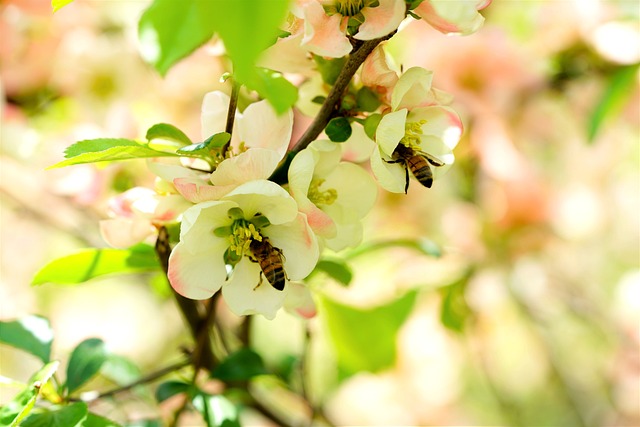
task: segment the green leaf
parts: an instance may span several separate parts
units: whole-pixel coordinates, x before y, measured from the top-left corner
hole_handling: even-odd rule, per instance
[[[177,150],[178,154],[195,157],[205,157],[210,156],[212,150],[216,150],[221,148],[230,140],[231,136],[228,132],[219,132],[207,138],[204,142],[192,144],[181,148]]]
[[[147,419],[143,420],[139,420],[131,422],[127,424],[126,423],[126,427],[163,427],[164,423],[160,420],[154,419]]]
[[[295,104],[298,98],[298,89],[280,73],[269,69],[261,68],[255,68],[253,75],[245,80],[245,85],[249,88],[258,92],[260,96],[267,99],[271,104],[278,114],[282,114]]]
[[[368,253],[393,247],[403,247],[415,250],[423,254],[424,255],[437,258],[442,256],[442,249],[434,242],[425,238],[419,238],[417,239],[396,239],[370,242],[363,244],[352,250],[344,255],[344,259],[352,259]]]
[[[603,124],[610,118],[616,116],[627,102],[633,96],[634,92],[633,88],[640,64],[636,64],[630,66],[622,67],[615,72],[610,78],[608,85],[590,117],[587,133],[588,135],[588,142],[592,143]]]
[[[334,85],[337,78],[346,63],[347,59],[348,58],[344,57],[333,59],[326,59],[320,56],[314,54],[313,58],[324,82],[330,85]]]
[[[377,95],[373,91],[366,87],[362,87],[356,94],[356,103],[360,111],[371,112],[375,111],[381,104],[381,103]]]
[[[25,417],[30,413],[34,406],[41,389],[51,378],[57,370],[59,364],[58,360],[48,363],[33,375],[29,381],[30,384],[19,393],[10,401],[0,407],[0,425],[7,426],[18,426]]]
[[[146,9],[139,20],[138,31],[141,55],[145,61],[149,62],[163,76],[176,63],[191,53],[197,48],[209,40],[213,36],[215,28],[212,22],[212,17],[216,12],[216,1],[191,1],[155,0],[148,9]]]
[[[33,412],[22,422],[21,427],[85,427],[84,422],[88,414],[87,404],[83,402],[77,402],[63,406],[59,406],[49,409],[42,409],[37,412]]]
[[[202,392],[193,397],[192,402],[194,406],[202,415],[206,423],[207,427],[240,427],[238,409],[228,399],[220,395],[211,396]]]
[[[82,425],[84,427],[121,427],[119,424],[111,420],[90,412],[87,415],[87,416]]]
[[[440,288],[439,291],[442,296],[440,319],[443,326],[455,332],[461,333],[463,332],[467,322],[472,317],[473,313],[465,298],[465,292],[470,274],[468,274],[460,280],[450,285]]]
[[[141,377],[141,372],[139,367],[129,359],[123,356],[114,354],[109,354],[107,359],[101,369],[101,375],[109,379],[119,386],[124,386],[133,383]]]
[[[176,127],[172,125],[164,123],[160,123],[154,125],[148,129],[145,137],[149,141],[156,139],[162,139],[179,142],[183,145],[193,144],[189,137]]]
[[[267,374],[268,372],[260,355],[254,351],[248,348],[243,348],[231,354],[220,363],[212,373],[211,376],[219,379],[223,381],[241,381],[248,380],[255,376]]]
[[[344,117],[337,117],[330,120],[325,129],[325,133],[331,141],[336,142],[344,142],[351,136],[352,130],[351,125],[348,119]]]
[[[344,261],[337,259],[322,259],[316,264],[315,270],[323,271],[330,276],[330,277],[346,286],[349,285],[353,277],[353,273],[351,269]]]
[[[367,117],[364,123],[364,128],[366,135],[370,138],[375,141],[375,134],[378,126],[382,118],[381,114],[375,113],[377,114],[372,114]]]
[[[29,315],[14,321],[0,321],[0,342],[4,343],[25,351],[37,357],[46,364],[50,359],[51,347],[53,339],[53,331],[47,319],[41,316]]]
[[[167,381],[160,384],[156,390],[155,397],[158,403],[160,403],[172,397],[177,394],[186,393],[193,390],[193,385],[191,384],[180,381]]]
[[[140,244],[126,250],[116,249],[86,249],[74,254],[63,257],[52,261],[37,272],[32,282],[33,285],[40,285],[44,283],[67,284],[79,284],[100,276],[116,273],[126,274],[153,271],[159,270],[160,266],[154,249],[147,245]]]
[[[48,167],[50,169],[79,164],[93,163],[105,161],[115,161],[157,157],[176,156],[173,152],[155,150],[134,140],[125,139],[99,138],[101,139],[86,140],[80,141],[67,148],[65,152],[65,158],[67,159]]]
[[[69,394],[75,391],[98,373],[104,362],[108,360],[109,355],[104,342],[100,339],[96,338],[91,338],[80,343],[72,352],[67,368],[67,379],[65,384]]]
[[[54,13],[63,7],[71,3],[74,0],[51,0],[51,3],[53,10]]]
[[[339,369],[347,376],[363,370],[375,372],[392,366],[396,357],[396,337],[399,330],[411,312],[417,295],[416,291],[412,291],[400,298],[386,305],[367,309],[357,308],[340,303],[325,296],[321,301],[321,307],[324,312],[324,317],[338,360]]]

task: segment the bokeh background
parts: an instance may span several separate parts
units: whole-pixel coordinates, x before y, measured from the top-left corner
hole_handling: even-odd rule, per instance
[[[337,425],[640,426],[640,105],[637,64],[640,60],[640,3],[636,1],[492,1],[483,30],[466,38],[446,37],[432,30],[423,22],[412,22],[387,44],[390,52],[405,69],[418,65],[435,71],[434,85],[455,95],[454,106],[465,122],[465,135],[456,150],[457,164],[429,190],[411,184],[408,196],[380,193],[377,206],[365,220],[365,240],[426,238],[442,248],[442,257],[428,257],[404,247],[378,251],[353,259],[354,282],[347,288],[328,282],[313,285],[339,301],[359,307],[375,307],[413,289],[419,289],[416,303],[397,336],[395,365],[378,372],[360,372],[343,380],[335,372],[335,358],[326,342],[326,328],[320,319],[309,325],[318,338],[312,348],[311,393]],[[219,44],[211,43],[177,65],[163,79],[138,57],[136,22],[147,1],[77,1],[52,15],[48,1],[6,0],[0,4],[1,149],[0,178],[0,318],[6,321],[33,312],[50,318],[55,331],[54,354],[63,361],[82,338],[102,337],[113,351],[131,358],[147,372],[176,357],[189,336],[162,280],[149,275],[107,278],[79,286],[29,286],[34,273],[49,261],[85,247],[105,247],[98,231],[98,220],[107,216],[107,199],[132,185],[152,184],[143,162],[134,161],[97,167],[81,165],[59,170],[44,170],[61,159],[65,148],[75,141],[100,137],[141,138],[153,123],[170,122],[198,140],[201,101],[205,92],[225,88],[217,81],[224,70]],[[269,362],[300,351],[304,335],[300,321],[283,313],[273,322],[257,319],[253,331],[257,348]],[[0,374],[24,381],[39,367],[37,360],[0,345]],[[156,415],[159,409],[133,398],[111,416],[139,418]],[[12,388],[0,388],[0,404],[16,393]]]

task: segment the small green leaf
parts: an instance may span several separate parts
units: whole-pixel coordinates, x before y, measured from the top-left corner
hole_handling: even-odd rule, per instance
[[[136,364],[129,359],[123,356],[114,354],[109,354],[107,359],[101,369],[101,375],[109,379],[119,386],[124,386],[133,383],[141,377],[141,370]]]
[[[93,163],[105,161],[115,161],[157,157],[176,156],[174,152],[161,151],[155,150],[134,140],[124,139],[101,138],[99,139],[87,140],[79,141],[66,149],[65,154],[66,159],[47,168],[50,169],[79,164]]]
[[[90,412],[89,411],[86,418],[83,423],[83,427],[121,427],[121,425],[111,420]]]
[[[162,421],[157,419],[146,419],[144,420],[139,420],[131,422],[127,424],[126,423],[126,427],[163,427],[163,424],[164,425]]]
[[[381,114],[375,113],[377,114],[372,114],[367,117],[364,123],[364,128],[366,135],[370,138],[375,141],[375,134],[378,126],[382,118]]]
[[[202,142],[193,144],[181,148],[176,152],[179,154],[195,157],[205,157],[210,156],[212,150],[216,150],[221,148],[230,140],[231,136],[228,132],[220,132],[211,136]]]
[[[154,125],[148,129],[145,137],[149,141],[156,139],[164,139],[178,142],[184,145],[193,144],[189,137],[176,127],[172,125],[164,123],[160,123]]]
[[[163,77],[171,67],[180,60],[187,56],[213,36],[215,28],[212,22],[212,16],[216,14],[216,1],[192,1],[156,0],[144,12],[140,18],[138,28],[141,57],[153,66]]]
[[[275,71],[263,68],[256,68],[252,76],[245,80],[245,85],[249,88],[258,92],[260,96],[268,100],[278,114],[282,114],[294,105],[298,98],[298,89],[280,73]]]
[[[78,402],[63,406],[57,406],[50,409],[42,409],[32,413],[22,422],[21,427],[85,427],[84,422],[88,414],[87,404],[83,402]]]
[[[71,3],[74,0],[51,0],[51,3],[53,10],[54,13],[63,7]]]
[[[601,127],[609,118],[614,117],[618,114],[626,102],[633,96],[634,92],[633,88],[640,64],[636,64],[630,66],[622,67],[615,72],[610,78],[608,85],[590,117],[587,134],[588,134],[588,142],[592,143]]]
[[[376,110],[381,104],[381,103],[378,97],[373,91],[366,87],[362,87],[356,94],[356,102],[357,106],[360,111],[368,112],[372,112]]]
[[[47,319],[39,316],[29,315],[14,321],[0,321],[0,342],[7,344],[25,351],[37,357],[45,363],[50,360],[51,347],[53,339],[53,331]]]
[[[339,58],[333,59],[326,59],[318,55],[314,55],[313,57],[319,71],[324,82],[330,85],[334,85],[337,78],[346,63],[347,59],[346,57]]]
[[[255,376],[267,374],[268,372],[260,355],[254,351],[248,348],[243,348],[231,354],[220,363],[212,373],[211,376],[219,379],[223,381],[242,381],[250,379]]]
[[[108,360],[109,355],[104,342],[100,339],[96,338],[91,338],[80,343],[72,352],[67,368],[67,379],[65,384],[69,394],[75,391],[98,373],[104,362]]]
[[[33,375],[29,381],[29,385],[20,392],[10,401],[0,407],[0,425],[5,426],[19,426],[21,422],[31,411],[34,407],[38,396],[40,392],[45,385],[52,377],[59,367],[59,361],[54,361],[48,363]]]
[[[460,280],[450,285],[440,288],[439,291],[442,296],[440,319],[443,326],[455,332],[462,333],[468,321],[473,313],[465,298],[465,292],[468,281],[469,275],[467,275]]]
[[[239,420],[238,410],[235,405],[222,395],[211,396],[202,392],[194,396],[192,401],[193,405],[202,415],[206,423],[207,427],[241,427]]]
[[[326,98],[325,96],[315,96],[312,100],[311,102],[322,105],[325,102]]]
[[[352,250],[344,255],[344,259],[351,259],[368,253],[393,247],[404,247],[418,251],[424,255],[437,258],[442,256],[442,249],[434,242],[425,238],[420,238],[416,239],[396,239],[370,242],[363,244]]]
[[[352,130],[351,125],[348,119],[344,117],[337,117],[330,120],[325,129],[325,133],[330,140],[334,142],[345,142],[351,136]]]
[[[322,317],[325,321],[338,359],[339,368],[347,376],[363,370],[375,372],[392,366],[396,357],[396,337],[399,330],[411,312],[417,295],[416,291],[412,291],[400,298],[388,304],[368,309],[362,309],[346,305],[333,300],[325,296],[321,301],[321,307],[324,312]]]
[[[190,392],[190,391],[194,390],[194,386],[190,384],[180,381],[167,381],[160,384],[156,390],[155,397],[158,403],[160,403],[178,394]]]
[[[326,273],[332,278],[346,286],[349,285],[353,277],[353,273],[351,269],[344,261],[337,259],[322,259],[316,265],[315,269]]]
[[[40,285],[44,283],[67,284],[79,284],[100,276],[116,273],[136,273],[160,270],[159,262],[153,248],[147,245],[140,244],[126,250],[116,249],[86,249],[74,254],[63,257],[50,262],[38,272],[32,281],[32,285]]]

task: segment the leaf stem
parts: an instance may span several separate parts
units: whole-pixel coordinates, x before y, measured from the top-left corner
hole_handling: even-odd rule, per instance
[[[234,123],[238,99],[239,95],[240,85],[233,77],[231,78],[232,90],[230,95],[230,99],[227,112],[227,116],[225,128],[225,132],[232,136],[233,127]],[[231,143],[231,137],[228,142],[224,145],[221,151],[224,155],[229,148]]]

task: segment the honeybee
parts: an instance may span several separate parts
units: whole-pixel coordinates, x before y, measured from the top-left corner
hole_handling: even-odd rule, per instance
[[[262,241],[252,240],[250,244],[250,250],[256,262],[260,265],[261,271],[273,287],[277,290],[282,291],[285,285],[286,274],[283,266],[284,256],[281,249],[274,247],[269,241],[268,237],[263,237]]]
[[[405,194],[407,193],[409,182],[409,169],[417,181],[427,188],[431,188],[433,181],[433,176],[430,165],[437,167],[445,166],[443,162],[431,155],[421,151],[417,151],[400,143],[395,149],[392,156],[393,160],[386,163],[400,163],[404,166],[406,175]]]

